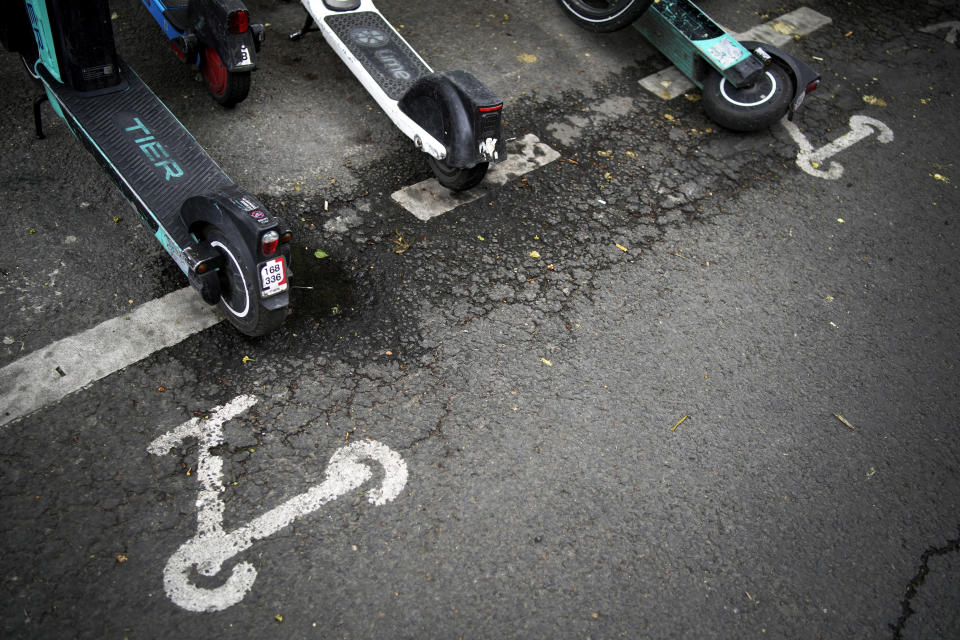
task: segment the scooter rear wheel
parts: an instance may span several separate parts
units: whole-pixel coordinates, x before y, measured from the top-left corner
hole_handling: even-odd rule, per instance
[[[562,8],[573,21],[582,28],[597,32],[612,32],[623,28],[634,22],[651,5],[651,0],[558,0]]]
[[[200,69],[212,97],[222,106],[230,108],[243,101],[248,96],[251,80],[251,72],[232,72],[227,69],[217,51],[211,47],[204,47],[200,54]]]
[[[484,177],[488,169],[489,163],[480,163],[470,168],[455,168],[448,165],[443,161],[434,158],[428,154],[428,162],[436,178],[441,185],[453,191],[461,191],[469,189],[479,184]]]
[[[766,128],[776,123],[786,114],[794,92],[794,82],[790,74],[781,66],[775,63],[767,66],[764,75],[750,87],[736,88],[717,72],[712,70],[703,83],[702,94],[705,111],[712,120],[723,127],[736,131],[747,132]]]
[[[217,271],[221,292],[221,296],[218,307],[232,325],[243,334],[254,337],[264,335],[278,328],[283,322],[286,313],[286,309],[267,310],[260,305],[255,260],[250,256],[248,248],[230,240],[226,234],[216,227],[209,227],[203,236],[214,249],[222,254],[224,259],[224,266]]]

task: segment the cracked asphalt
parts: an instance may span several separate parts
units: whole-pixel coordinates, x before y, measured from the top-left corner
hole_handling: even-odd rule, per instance
[[[250,98],[229,113],[215,106],[188,69],[178,65],[139,2],[113,2],[118,49],[226,170],[295,229],[295,296],[285,327],[261,340],[244,339],[222,322],[2,428],[2,634],[12,638],[292,637],[297,638],[954,638],[960,628],[960,452],[958,424],[960,173],[957,169],[960,49],[948,38],[960,14],[955,2],[805,3],[834,22],[787,46],[824,75],[795,122],[815,149],[848,134],[852,115],[873,117],[894,131],[891,143],[872,133],[823,162],[842,166],[842,177],[827,181],[797,167],[798,144],[784,126],[743,136],[707,121],[695,93],[665,103],[636,84],[668,63],[631,30],[601,36],[577,30],[552,1],[448,3],[380,1],[378,6],[435,68],[469,68],[504,98],[508,135],[534,134],[560,152],[560,159],[424,223],[390,200],[393,190],[429,177],[429,170],[318,37],[287,41],[303,15],[297,3],[248,1],[253,18],[270,24]],[[5,310],[0,366],[187,284],[79,143],[47,112],[48,140],[33,140],[30,102],[36,92],[14,56],[2,54],[0,113],[0,226],[9,245],[0,258],[0,303]],[[257,578],[235,605],[199,614],[174,605],[164,588],[164,565],[197,531],[198,447],[191,439],[161,457],[146,450],[154,439],[242,394],[255,396],[255,406],[223,424],[223,443],[209,451],[222,465],[223,530],[232,531],[324,481],[330,455],[349,443],[375,439],[400,454],[410,474],[400,496],[380,507],[365,500],[383,473],[253,545],[212,576],[190,574],[199,589],[217,590],[237,562],[253,563]],[[739,31],[799,7],[767,0],[711,0],[701,6],[723,24]]]

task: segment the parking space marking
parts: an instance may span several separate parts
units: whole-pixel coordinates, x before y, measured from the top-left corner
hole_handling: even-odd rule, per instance
[[[830,161],[828,169],[821,168],[821,164],[841,151],[876,133],[878,142],[886,144],[894,140],[893,131],[884,123],[872,117],[861,115],[853,115],[849,121],[850,131],[818,149],[814,149],[813,146],[795,123],[785,119],[781,122],[798,146],[796,165],[811,176],[832,180],[838,179],[843,175],[844,167],[836,161]]]
[[[432,178],[396,191],[391,195],[392,199],[421,221],[426,221],[450,211],[460,205],[474,201],[484,196],[489,188],[503,185],[559,158],[560,154],[548,145],[542,142],[533,134],[528,134],[522,138],[507,142],[508,155],[506,160],[491,166],[482,183],[471,191],[455,193],[441,186],[436,179]]]
[[[780,47],[793,40],[794,36],[805,36],[822,27],[831,23],[832,19],[807,7],[801,7],[771,21],[751,28],[744,32],[732,34],[738,40],[750,40],[763,42],[775,47]],[[648,76],[639,81],[642,86],[664,100],[671,100],[695,88],[695,84],[675,66],[671,66],[666,69]]]
[[[190,581],[195,571],[206,577],[215,577],[231,559],[250,548],[255,542],[270,536],[348,492],[359,488],[374,476],[365,460],[382,466],[384,474],[378,486],[365,492],[368,501],[375,505],[383,505],[397,497],[407,482],[408,474],[406,463],[400,455],[382,443],[370,440],[358,442],[337,449],[330,458],[323,482],[292,498],[230,532],[223,529],[224,502],[220,495],[225,491],[222,474],[222,459],[211,453],[211,449],[223,443],[223,424],[244,412],[258,402],[254,396],[240,395],[224,405],[215,407],[207,418],[193,418],[154,440],[147,448],[152,455],[164,455],[188,438],[196,439],[198,444],[197,480],[200,484],[197,500],[197,533],[171,555],[164,569],[164,589],[171,601],[188,611],[201,612],[221,611],[241,601],[252,587],[258,572],[251,562],[244,561],[233,564],[223,584],[215,587],[197,586]]]
[[[162,349],[176,344],[190,336],[219,322],[215,309],[205,304],[192,288],[187,287],[139,306],[129,314],[106,321],[82,333],[62,339],[34,352],[0,369],[0,426],[27,415]]]

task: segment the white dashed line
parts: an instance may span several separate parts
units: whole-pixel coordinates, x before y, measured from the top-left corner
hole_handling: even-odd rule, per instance
[[[832,19],[807,7],[801,7],[771,21],[754,27],[744,32],[732,34],[738,40],[749,40],[763,42],[775,47],[780,47],[793,40],[795,36],[805,36],[822,27],[831,23]],[[639,81],[642,86],[664,100],[669,100],[677,97],[694,88],[695,84],[676,67],[672,66],[659,72],[646,77]]]
[[[454,193],[439,185],[436,179],[432,178],[404,188],[392,194],[392,199],[402,206],[419,220],[426,221],[449,211],[460,205],[479,199],[485,195],[488,187],[501,186],[555,160],[560,157],[559,153],[532,134],[528,134],[522,138],[507,143],[508,153],[507,159],[500,163],[491,166],[484,180],[478,187],[466,192]]]
[[[106,321],[82,333],[63,339],[7,365],[0,370],[0,426],[27,415],[164,348],[177,344],[190,336],[219,322],[215,309],[205,304],[194,289],[187,287],[137,307],[130,314]]]

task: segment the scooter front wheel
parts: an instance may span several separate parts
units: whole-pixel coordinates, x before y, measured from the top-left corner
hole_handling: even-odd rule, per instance
[[[597,32],[612,32],[623,28],[634,22],[651,5],[651,0],[558,0],[562,8],[573,21],[582,28]]]
[[[428,155],[428,162],[436,178],[441,185],[453,191],[461,191],[469,189],[479,184],[484,177],[488,169],[489,163],[483,162],[469,168],[455,168],[450,166],[443,161]]]
[[[781,66],[775,63],[767,66],[763,75],[753,85],[741,88],[736,88],[716,71],[711,71],[703,84],[702,93],[704,109],[709,117],[718,124],[732,130],[746,132],[767,128],[780,120],[787,112],[794,90],[794,82],[790,74]]]
[[[232,107],[241,102],[246,98],[249,92],[251,80],[251,71],[232,72],[227,69],[217,51],[211,47],[204,47],[200,54],[200,70],[210,93],[215,100],[224,107]]]
[[[221,293],[221,297],[218,306],[229,322],[238,330],[246,335],[255,337],[264,335],[279,327],[283,322],[286,312],[284,308],[272,310],[265,309],[259,301],[256,265],[245,246],[232,241],[217,227],[208,227],[203,238],[224,257],[224,265],[217,272]]]

